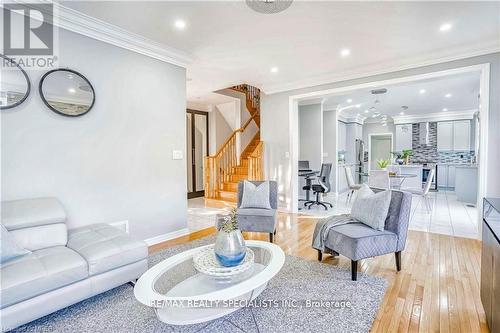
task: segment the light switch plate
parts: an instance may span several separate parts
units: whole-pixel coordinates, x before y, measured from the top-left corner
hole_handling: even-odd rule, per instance
[[[183,158],[183,154],[182,150],[173,150],[172,153],[172,159],[175,160],[182,160]]]

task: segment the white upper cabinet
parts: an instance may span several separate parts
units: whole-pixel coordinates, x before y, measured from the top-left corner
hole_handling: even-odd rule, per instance
[[[470,120],[459,120],[461,121],[438,122],[437,133],[437,147],[438,151],[470,151],[471,129],[471,124]]]
[[[454,128],[453,135],[453,151],[470,151],[470,134],[471,130],[470,125],[470,120],[464,120],[462,121],[454,121],[453,124]]]
[[[437,150],[440,151],[448,151],[453,150],[453,122],[438,122],[437,125]]]
[[[395,128],[395,150],[396,152],[400,152],[404,150],[405,149],[412,149],[412,124],[405,124],[401,125],[396,125]]]

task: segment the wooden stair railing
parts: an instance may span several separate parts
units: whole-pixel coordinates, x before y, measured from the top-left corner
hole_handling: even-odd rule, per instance
[[[248,168],[248,179],[255,181],[260,181],[264,179],[263,168],[263,151],[264,145],[263,141],[259,141],[257,146],[249,157]]]
[[[215,198],[219,197],[219,193],[222,188],[223,183],[228,182],[233,168],[238,166],[238,160],[236,144],[237,144],[237,134],[244,131],[250,124],[256,115],[255,112],[244,124],[242,127],[234,131],[214,156],[207,156],[204,161],[205,179],[205,197],[210,198]]]

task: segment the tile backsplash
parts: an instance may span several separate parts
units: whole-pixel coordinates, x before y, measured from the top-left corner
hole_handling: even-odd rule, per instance
[[[437,122],[429,122],[429,145],[424,145],[420,144],[420,137],[419,124],[412,124],[412,151],[413,153],[410,159],[413,163],[422,162],[465,164],[469,164],[475,153],[474,151],[464,152],[438,152],[437,147]]]

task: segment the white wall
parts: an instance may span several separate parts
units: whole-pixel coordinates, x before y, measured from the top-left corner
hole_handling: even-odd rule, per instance
[[[266,144],[266,161],[267,177],[278,181],[280,188],[280,203],[284,205],[291,202],[290,194],[292,185],[290,157],[293,148],[290,143],[291,120],[293,116],[290,112],[290,96],[311,92],[354,85],[364,83],[403,77],[484,63],[491,63],[489,103],[490,107],[489,118],[489,137],[488,176],[487,196],[500,196],[500,175],[496,172],[500,163],[500,156],[496,142],[500,142],[500,133],[497,129],[500,125],[500,83],[500,53],[492,54],[411,69],[379,75],[299,89],[268,95],[262,94],[261,101],[261,135]]]
[[[332,170],[330,179],[330,183],[332,186],[332,191],[337,191],[336,181],[338,168],[337,167],[337,120],[336,111],[325,111],[323,114],[323,163],[332,163]]]
[[[59,198],[67,211],[69,228],[95,223],[128,220],[131,234],[140,239],[146,239],[186,228],[187,203],[186,198],[186,160],[172,160],[172,150],[181,150],[185,157],[186,143],[186,74],[185,69],[73,33],[61,30],[59,36],[60,49],[59,66],[73,69],[85,75],[95,88],[96,101],[92,110],[82,117],[70,118],[61,116],[51,111],[42,103],[37,88],[43,71],[28,71],[33,87],[30,97],[19,107],[1,113],[1,151],[2,201],[34,197],[53,196]]]
[[[233,129],[230,124],[228,124],[225,118],[217,106],[213,105],[210,109],[209,116],[209,135],[210,155],[215,155],[216,153],[221,147],[232,133]]]
[[[246,102],[246,97],[245,93],[240,92],[230,89],[224,89],[217,92],[219,93],[239,99],[240,103],[240,127],[242,127],[251,116],[251,112],[247,109]],[[240,149],[242,153],[247,146],[255,136],[259,130],[259,128],[253,120],[244,131],[240,135]]]
[[[315,105],[299,106],[299,160],[305,160],[309,161],[311,170],[320,170],[322,161],[323,129],[323,114],[321,104],[313,104]]]

